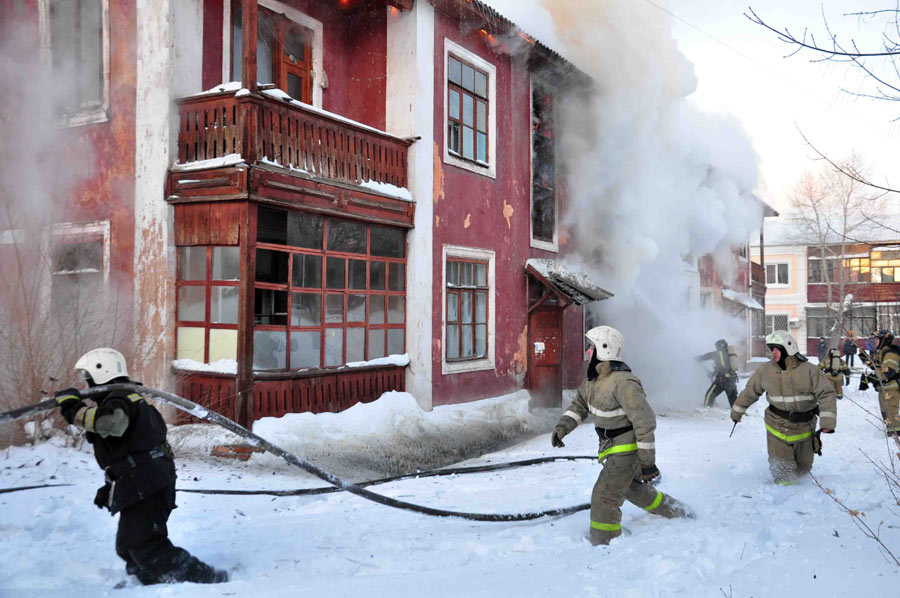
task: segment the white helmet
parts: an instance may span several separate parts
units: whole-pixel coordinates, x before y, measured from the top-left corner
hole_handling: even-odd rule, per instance
[[[593,345],[595,349],[595,354],[598,360],[603,361],[615,360],[620,361],[624,347],[624,336],[617,330],[608,326],[598,326],[588,331],[585,335]]]
[[[766,337],[766,345],[777,345],[783,347],[789,356],[794,355],[798,353],[798,348],[796,340],[788,331],[782,330],[776,330]]]
[[[117,350],[110,348],[98,348],[89,351],[79,358],[73,369],[82,371],[89,375],[95,384],[104,384],[116,378],[129,376],[124,356]]]

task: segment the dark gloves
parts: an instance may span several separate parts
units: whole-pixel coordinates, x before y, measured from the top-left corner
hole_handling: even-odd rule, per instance
[[[881,382],[877,377],[873,377],[869,379],[869,383],[876,391],[880,390],[881,386]]]
[[[551,443],[553,447],[557,448],[561,448],[566,445],[562,442],[562,438],[568,433],[562,428],[558,427],[554,431],[551,436]]]
[[[858,389],[859,391],[863,391],[867,390],[869,385],[868,382],[868,378],[865,374],[861,374],[860,381]]]
[[[661,475],[659,470],[654,464],[649,466],[642,466],[640,474],[636,479],[637,482],[643,484],[649,483],[653,486],[657,482]]]
[[[822,454],[822,448],[821,433],[834,433],[834,429],[827,429],[823,428],[816,431],[813,436],[813,448],[815,454],[821,456]]]
[[[70,424],[73,424],[76,415],[79,409],[86,406],[78,390],[74,388],[68,388],[56,392],[54,396],[59,406],[62,417]]]
[[[108,508],[111,488],[111,483],[107,483],[98,489],[95,496],[94,503],[98,508]]]

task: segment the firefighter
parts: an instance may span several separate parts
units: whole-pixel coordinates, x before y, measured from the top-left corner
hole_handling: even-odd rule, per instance
[[[91,406],[83,399],[77,389],[70,388],[54,394],[66,422],[86,430],[86,438],[93,446],[96,460],[105,473],[106,483],[98,492],[94,502],[99,508],[107,508],[111,514],[120,514],[115,546],[116,552],[126,563],[126,573],[136,576],[144,585],[169,582],[219,583],[228,580],[227,572],[215,569],[169,542],[166,524],[171,510],[175,508],[175,468],[172,451],[166,440],[167,428],[161,414],[138,394],[114,390],[94,398],[95,405]],[[104,384],[131,383],[124,358],[116,349],[98,348],[85,353],[75,364],[75,369],[90,387]]]
[[[842,392],[843,386],[849,385],[851,372],[848,366],[841,357],[839,349],[830,349],[827,358],[818,365],[823,372],[828,380],[832,383],[837,399],[842,399]]]
[[[654,488],[653,484],[661,475],[655,463],[655,439],[656,417],[647,400],[639,380],[621,359],[624,343],[622,333],[608,326],[599,326],[588,331],[586,335],[594,347],[592,359],[594,367],[589,369],[588,378],[579,388],[575,399],[559,420],[551,437],[552,447],[563,447],[562,438],[576,428],[589,414],[593,414],[595,429],[600,439],[599,459],[604,466],[593,489],[591,500],[591,518],[588,538],[593,545],[606,544],[621,534],[621,507],[625,499],[639,507],[667,518],[692,516],[689,510],[676,500]]]
[[[898,384],[900,377],[900,352],[897,347],[893,345],[894,335],[889,329],[881,329],[876,334],[878,341],[877,350],[873,358],[876,376],[869,376],[869,383],[879,392],[879,404],[888,436],[895,436],[900,435],[900,391]]]
[[[731,407],[737,398],[736,378],[737,362],[736,352],[733,347],[728,345],[726,339],[719,339],[716,343],[716,350],[699,356],[698,361],[712,360],[714,364],[714,378],[705,396],[704,404],[707,408],[713,406],[718,395],[725,392]]]
[[[765,392],[769,403],[764,418],[767,435],[768,460],[774,481],[782,486],[796,483],[797,477],[811,470],[815,454],[821,454],[820,433],[833,433],[836,423],[836,403],[834,389],[819,369],[798,352],[796,340],[786,330],[777,330],[766,337],[766,345],[772,352],[772,360],[760,366],[752,376],[732,407],[731,417],[734,422],[739,422],[748,408]],[[816,431],[817,415],[822,429]]]

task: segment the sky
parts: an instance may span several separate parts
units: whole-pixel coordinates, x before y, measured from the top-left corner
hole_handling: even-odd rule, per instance
[[[673,33],[679,48],[693,65],[698,87],[689,99],[708,112],[733,114],[743,125],[759,157],[760,178],[757,194],[776,209],[784,210],[791,188],[805,170],[821,166],[798,132],[798,127],[822,152],[840,159],[855,150],[868,166],[872,181],[900,187],[900,124],[892,121],[900,116],[900,104],[857,97],[840,90],[869,91],[859,71],[844,64],[810,62],[814,54],[806,52],[787,58],[790,48],[769,31],[745,18],[748,5],[766,22],[780,29],[787,27],[798,37],[806,28],[822,43],[827,42],[822,12],[841,40],[855,39],[861,48],[880,50],[881,26],[844,14],[890,7],[891,2],[862,1],[756,0],[634,0],[656,6],[672,15]],[[885,206],[896,210],[900,202],[896,193]]]

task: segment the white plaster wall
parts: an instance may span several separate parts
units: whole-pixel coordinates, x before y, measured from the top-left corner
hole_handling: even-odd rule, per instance
[[[408,157],[409,187],[416,204],[415,227],[408,235],[407,284],[407,311],[406,346],[410,361],[406,376],[406,388],[417,400],[423,409],[432,409],[432,362],[433,260],[432,228],[433,224],[434,142],[434,7],[424,0],[417,0],[409,13],[387,7],[387,70],[386,131],[397,136],[422,136],[410,148]]]

